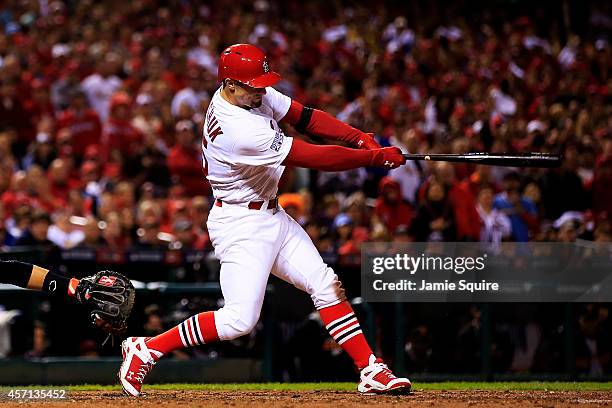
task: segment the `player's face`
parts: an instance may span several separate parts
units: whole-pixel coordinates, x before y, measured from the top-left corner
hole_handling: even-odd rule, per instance
[[[261,106],[263,97],[266,93],[265,88],[255,88],[239,82],[234,80],[235,88],[234,97],[238,103],[239,106],[250,109],[257,108]]]

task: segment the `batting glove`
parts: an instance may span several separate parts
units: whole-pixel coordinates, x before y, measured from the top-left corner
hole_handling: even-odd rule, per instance
[[[373,150],[373,154],[371,162],[371,166],[392,169],[396,168],[406,163],[406,159],[404,158],[402,153],[400,149],[396,147],[386,147]]]

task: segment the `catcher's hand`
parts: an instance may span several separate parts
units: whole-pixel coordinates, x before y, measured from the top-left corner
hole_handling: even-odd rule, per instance
[[[75,293],[76,299],[88,309],[91,319],[93,325],[112,335],[119,335],[124,333],[127,328],[127,320],[133,308],[135,297],[135,288],[129,279],[120,273],[112,271],[100,271],[94,275],[82,278],[76,288]]]

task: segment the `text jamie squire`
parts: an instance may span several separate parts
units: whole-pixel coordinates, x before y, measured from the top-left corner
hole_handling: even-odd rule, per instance
[[[420,271],[437,271],[450,272],[461,275],[467,272],[484,270],[487,254],[476,257],[429,256],[422,253],[419,257],[406,254],[397,254],[390,256],[372,257],[372,272],[377,275],[392,271],[402,271],[414,275]],[[401,279],[389,282],[380,279],[372,281],[372,286],[375,291],[412,291],[435,292],[457,292],[498,291],[501,285],[496,282],[489,282],[483,279],[477,282],[473,282],[463,279],[456,282],[447,280],[437,281]]]
[[[447,279],[442,282],[430,282],[423,280],[417,282],[410,280],[403,279],[395,282],[385,282],[382,280],[375,280],[373,283],[373,289],[377,291],[415,291],[438,292],[464,291],[473,293],[477,291],[497,291],[501,288],[498,282],[488,282],[484,279],[479,282],[471,282],[464,280],[460,280],[457,282],[449,282]]]

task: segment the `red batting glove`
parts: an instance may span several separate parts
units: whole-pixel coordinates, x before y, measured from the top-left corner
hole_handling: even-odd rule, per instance
[[[371,162],[371,166],[392,169],[396,168],[406,163],[406,159],[404,158],[402,153],[400,149],[396,147],[386,147],[373,150],[373,156]]]
[[[375,141],[373,133],[362,133],[357,139],[354,144],[354,146],[360,149],[371,150],[383,148]]]

